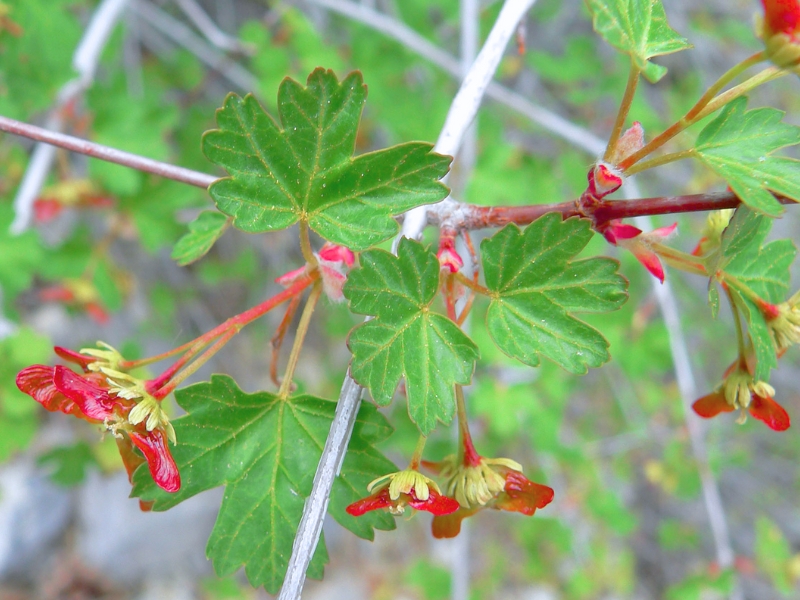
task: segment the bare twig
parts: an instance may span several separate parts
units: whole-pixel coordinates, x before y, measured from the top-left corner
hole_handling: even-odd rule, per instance
[[[460,61],[426,39],[408,26],[364,4],[358,4],[350,0],[309,0],[315,4],[336,12],[368,26],[399,42],[404,46],[443,69],[455,78],[461,79],[463,73]],[[578,126],[549,110],[534,104],[521,95],[493,81],[486,91],[486,96],[507,106],[541,126],[546,130],[593,155],[600,155],[605,148],[605,142],[586,130]]]
[[[255,49],[252,45],[246,44],[222,31],[195,0],[174,0],[177,5],[211,44],[224,51],[250,55],[255,54]]]
[[[206,188],[218,178],[214,176],[165,163],[71,136],[52,131],[5,117],[0,116],[0,131],[4,131],[32,139],[65,149],[171,179],[199,187]]]
[[[451,600],[468,600],[470,588],[470,552],[471,528],[468,523],[463,523],[461,534],[449,540],[449,562],[451,577]],[[463,73],[465,78],[477,56],[480,43],[480,8],[478,0],[460,0],[460,55]],[[455,194],[464,189],[476,162],[477,156],[477,114],[465,133],[461,147],[450,182]],[[461,254],[466,257],[464,269],[466,275],[479,267],[473,262],[471,254],[467,252]],[[458,299],[456,306],[459,311],[463,309],[467,300],[465,296]],[[453,434],[458,440],[458,428],[454,428]],[[466,322],[463,325],[465,332],[470,324]]]
[[[514,34],[520,20],[536,0],[519,0],[505,2],[488,37],[454,99],[451,105],[443,128],[434,147],[434,151],[447,155],[455,156],[460,148],[463,137],[474,119],[489,84],[504,53],[509,41]],[[405,214],[401,235],[411,239],[419,238],[427,222],[428,207],[420,206]],[[453,210],[447,206],[456,203],[448,197],[440,203],[442,210]]]
[[[210,68],[217,72],[242,91],[251,92],[257,91],[258,85],[257,78],[240,65],[208,44],[183,23],[169,15],[147,0],[132,0],[132,8],[141,19],[154,29],[189,51]]]
[[[103,49],[128,0],[104,0],[96,10],[73,56],[73,67],[78,73],[78,77],[66,83],[59,92],[55,103],[45,124],[47,129],[60,131],[63,126],[62,109],[77,98],[92,85],[96,68]],[[15,217],[10,227],[11,233],[18,235],[27,229],[32,219],[34,203],[40,192],[55,157],[55,147],[37,143],[14,200]]]
[[[278,596],[279,600],[299,600],[306,577],[306,572],[320,535],[334,480],[340,469],[360,404],[362,388],[352,380],[348,371],[343,384],[336,413],[317,470],[311,493],[306,501],[302,518],[297,531],[283,586]],[[450,154],[455,153],[480,104],[481,97],[519,20],[535,0],[507,0],[503,7],[484,47],[464,81],[453,103],[437,143],[438,150]],[[424,208],[419,232],[409,228],[410,237],[416,237],[424,225],[425,215]]]

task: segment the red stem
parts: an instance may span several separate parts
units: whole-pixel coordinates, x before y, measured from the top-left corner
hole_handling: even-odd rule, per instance
[[[633,200],[601,200],[591,213],[596,227],[613,220],[641,216],[717,210],[737,207],[742,203],[732,191],[681,196],[644,198]],[[562,203],[522,206],[504,206],[490,207],[471,205],[465,205],[463,209],[467,216],[459,226],[467,230],[472,230],[493,227],[501,227],[507,224],[527,225],[549,212],[560,212],[566,218],[577,216],[589,216],[582,213],[574,200]],[[772,194],[783,204],[796,204],[794,200],[776,194]],[[438,224],[440,218],[434,213],[429,211],[428,220],[431,224]]]
[[[157,390],[163,386],[193,357],[213,340],[231,330],[240,329],[285,301],[299,294],[316,280],[317,276],[313,274],[297,281],[281,292],[261,303],[229,319],[196,339],[188,352],[178,360],[169,368],[156,378],[147,382],[146,387],[148,391]]]

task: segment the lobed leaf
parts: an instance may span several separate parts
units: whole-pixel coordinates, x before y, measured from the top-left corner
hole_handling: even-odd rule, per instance
[[[216,211],[202,211],[195,220],[188,224],[189,232],[179,239],[174,248],[171,257],[180,266],[185,266],[203,257],[223,234],[229,223],[228,216]]]
[[[476,345],[461,329],[445,316],[432,312],[430,308],[439,288],[439,261],[433,253],[417,242],[404,239],[399,243],[397,256],[381,250],[371,250],[360,255],[360,268],[351,272],[343,290],[353,312],[376,317],[353,329],[348,339],[348,345],[353,354],[350,373],[358,383],[368,389],[377,404],[386,405],[390,403],[401,378],[405,378],[409,415],[425,436],[435,428],[437,421],[449,424],[455,411],[454,385],[470,383],[475,361],[479,355]]]
[[[139,468],[134,475],[133,496],[154,501],[153,510],[166,510],[197,493],[224,485],[225,495],[206,550],[219,576],[229,575],[243,565],[253,587],[264,585],[269,593],[275,593],[282,583],[305,501],[311,490],[314,475],[337,403],[308,395],[285,398],[265,391],[247,395],[229,376],[213,375],[210,382],[199,383],[175,392],[177,401],[188,414],[173,421],[179,443],[172,451],[182,476],[182,488],[174,494],[168,494],[156,486],[146,469]],[[331,513],[341,524],[360,536],[372,538],[373,528],[392,529],[395,521],[388,515],[371,513],[367,522],[343,515],[343,506],[362,494],[370,480],[397,468],[372,446],[390,435],[391,427],[373,407],[365,404],[360,411],[347,457],[333,491]],[[322,539],[309,567],[310,577],[321,577],[327,554]]]
[[[531,366],[539,365],[541,355],[549,358],[570,372],[585,373],[589,367],[597,367],[608,360],[608,343],[598,331],[573,316],[577,312],[605,312],[619,308],[627,298],[627,281],[617,273],[618,263],[608,258],[573,259],[585,246],[593,235],[588,221],[574,218],[563,221],[559,213],[548,213],[522,231],[515,225],[508,225],[480,244],[486,285],[491,292],[491,302],[487,314],[487,326],[492,339],[504,353]]]
[[[773,156],[772,153],[779,149],[800,143],[800,128],[781,122],[784,112],[771,108],[760,108],[746,111],[747,98],[741,97],[725,106],[719,116],[707,125],[699,134],[695,147],[696,156],[705,164],[724,179],[741,200],[754,211],[771,216],[778,216],[785,210],[770,192],[775,192],[800,201],[800,182],[797,177],[800,161],[790,158]]]
[[[632,61],[651,83],[655,83],[663,77],[668,69],[648,61],[652,57],[676,52],[691,47],[689,42],[669,27],[663,5],[661,0],[585,0],[592,15],[594,28],[609,44],[630,55]]]
[[[225,168],[231,175],[213,183],[208,190],[220,210],[233,218],[233,224],[241,230],[254,233],[284,229],[299,221],[305,222],[325,239],[355,250],[363,250],[394,235],[398,229],[394,216],[420,205],[439,201],[447,195],[447,188],[437,180],[446,174],[451,159],[431,152],[431,143],[411,142],[352,158],[358,125],[367,92],[360,73],[353,72],[340,82],[332,71],[318,68],[309,75],[306,87],[289,78],[284,79],[278,91],[279,123],[272,119],[251,94],[242,98],[230,93],[217,113],[218,129],[207,132],[203,138],[203,151],[211,161]]]
[[[778,240],[764,244],[772,224],[771,219],[756,213],[744,206],[740,206],[722,236],[721,245],[721,257],[714,272],[721,271],[742,283],[765,301],[775,304],[782,302],[789,292],[790,268],[796,255],[796,248],[790,240]],[[735,285],[729,285],[730,290],[747,323],[756,358],[755,379],[765,381],[769,380],[769,371],[778,365],[774,346],[763,314],[753,301],[736,289]]]

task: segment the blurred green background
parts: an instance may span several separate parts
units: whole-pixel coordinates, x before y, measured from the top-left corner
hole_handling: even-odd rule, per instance
[[[324,582],[308,584],[306,598],[435,599],[449,598],[628,599],[794,598],[800,596],[800,522],[796,428],[777,435],[753,420],[740,427],[722,417],[703,426],[707,460],[691,445],[666,328],[648,275],[630,254],[620,254],[621,270],[631,281],[630,301],[615,314],[586,318],[611,340],[612,363],[578,378],[547,362],[537,369],[524,368],[502,355],[486,337],[480,302],[467,324],[483,355],[467,397],[478,450],[486,456],[511,456],[523,463],[530,478],[554,487],[557,499],[533,518],[483,511],[454,542],[432,540],[427,515],[416,515],[370,544],[326,524],[331,561]],[[104,517],[86,508],[122,476],[112,438],[99,441],[93,428],[48,414],[16,389],[13,376],[27,364],[53,362],[52,344],[78,348],[103,338],[133,359],[177,346],[276,291],[275,277],[302,264],[295,232],[250,236],[230,229],[202,262],[180,269],[170,257],[171,248],[200,210],[212,204],[203,190],[59,151],[40,196],[66,206],[53,219],[39,219],[21,235],[11,235],[12,205],[29,162],[30,141],[2,134],[0,157],[0,598],[263,598],[236,578],[218,580],[202,560],[203,539],[187,539],[187,550],[169,551],[155,568],[129,548],[159,546],[155,532],[146,537],[113,507],[125,500],[125,491],[98,498]],[[302,81],[316,67],[362,71],[369,90],[356,153],[408,140],[436,140],[459,80],[401,34],[411,32],[458,63],[463,32],[472,26],[483,41],[500,10],[501,2],[464,0],[130,1],[105,47],[92,85],[68,106],[58,105],[58,91],[75,76],[71,57],[99,3],[87,0],[6,0],[0,3],[0,115],[44,125],[55,112],[67,133],[200,171],[216,173],[200,152],[200,139],[228,91],[251,92],[272,112],[279,83],[286,75]],[[593,34],[589,14],[579,0],[538,0],[528,17],[503,59],[495,80],[534,107],[544,107],[601,139],[609,133],[628,74],[627,60]],[[551,203],[575,199],[585,187],[586,171],[595,158],[497,99],[486,99],[450,181],[456,199],[484,205]],[[759,48],[751,23],[760,6],[755,0],[694,2],[671,0],[666,7],[671,25],[694,44],[695,49],[655,60],[670,70],[658,85],[642,84],[631,113],[651,136],[677,119],[721,73]],[[668,271],[700,396],[716,385],[735,350],[735,335],[725,312],[714,322],[706,305],[705,282]],[[335,399],[349,358],[343,338],[357,320],[341,305],[325,305],[297,370],[305,390]],[[270,339],[281,315],[271,315],[239,335],[195,380],[217,371],[231,374],[245,390],[273,389],[266,373]],[[726,185],[702,167],[680,163],[636,178],[643,196],[722,191]],[[771,105],[788,111],[787,122],[800,124],[797,77],[790,76],[754,93],[749,106]],[[400,465],[413,449],[417,436],[400,400],[387,410],[397,431],[383,450]],[[774,377],[777,397],[791,414],[800,414],[797,350],[790,350]],[[20,489],[44,502],[53,526],[27,542],[16,534],[21,514],[37,520],[34,501],[20,514]],[[700,235],[705,215],[680,216],[677,246],[690,252]],[[215,496],[177,524],[158,526],[168,533],[213,522]],[[725,524],[734,565],[721,569],[710,520]],[[455,433],[443,428],[432,437],[426,453],[434,460],[452,452]],[[93,529],[126,542],[104,558],[90,548]],[[224,33],[222,45],[191,17],[197,7]],[[774,227],[775,235],[797,235],[797,211],[792,210]],[[725,513],[708,514],[707,493],[718,489]],[[598,235],[586,252],[618,255]],[[46,300],[51,289],[68,289],[73,299],[62,303]],[[478,19],[470,23],[461,16],[475,5]],[[90,203],[104,197],[112,207]]]

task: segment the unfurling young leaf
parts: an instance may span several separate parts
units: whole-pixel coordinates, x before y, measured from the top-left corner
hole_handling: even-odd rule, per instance
[[[742,202],[755,211],[770,216],[778,216],[785,210],[770,192],[775,192],[800,201],[800,183],[797,174],[800,169],[800,161],[785,157],[771,156],[774,151],[800,143],[800,128],[781,122],[784,112],[771,108],[760,108],[746,111],[747,98],[741,97],[728,104],[715,119],[704,128],[699,135],[695,147],[698,158],[727,182]]]
[[[491,291],[491,302],[487,314],[487,327],[493,340],[503,352],[531,366],[539,365],[539,355],[547,357],[572,373],[585,373],[589,367],[598,367],[609,359],[607,341],[598,331],[573,316],[574,312],[606,312],[619,308],[627,299],[627,281],[617,273],[618,263],[610,258],[594,258],[572,261],[593,236],[589,221],[573,218],[563,221],[559,213],[550,213],[535,221],[523,231],[515,225],[508,225],[480,245],[487,288]]]
[[[189,232],[179,239],[172,252],[172,258],[181,266],[185,266],[203,257],[223,234],[229,223],[229,219],[222,213],[215,211],[202,211],[195,220],[188,224]]]
[[[233,225],[242,230],[254,233],[284,229],[299,221],[305,222],[326,240],[360,251],[394,235],[399,228],[393,216],[417,206],[442,200],[448,191],[438,180],[446,174],[451,159],[431,152],[432,144],[419,142],[406,143],[352,158],[359,120],[366,97],[366,87],[359,72],[352,72],[340,83],[333,72],[318,68],[309,75],[306,87],[289,78],[284,79],[278,93],[279,124],[273,120],[251,94],[243,98],[231,93],[217,112],[218,129],[207,132],[203,138],[203,151],[211,161],[225,168],[231,175],[212,184],[209,191],[220,211],[233,217]]]
[[[438,421],[449,423],[455,411],[454,385],[470,383],[478,351],[476,345],[458,326],[445,316],[431,312],[430,308],[439,288],[440,263],[434,254],[417,242],[403,238],[399,244],[397,256],[381,250],[373,250],[363,253],[360,258],[361,268],[351,272],[343,290],[353,312],[377,317],[354,328],[349,337],[348,345],[353,354],[351,374],[359,384],[369,389],[375,402],[382,406],[390,403],[401,377],[405,377],[409,415],[424,435],[430,434]]]
[[[210,382],[199,383],[177,391],[176,400],[189,414],[172,421],[180,443],[172,451],[181,474],[182,486],[178,493],[168,494],[155,485],[146,468],[135,472],[133,496],[155,501],[153,511],[166,510],[197,493],[220,486],[226,486],[224,499],[206,550],[219,576],[227,576],[243,566],[252,586],[264,585],[268,592],[275,593],[283,581],[295,534],[335,410],[336,402],[305,395],[283,399],[269,392],[249,394],[242,391],[229,376],[213,375]],[[340,476],[335,483],[329,511],[339,523],[361,537],[372,539],[374,528],[388,530],[394,527],[394,518],[382,511],[357,520],[344,512],[344,507],[362,495],[368,481],[397,468],[372,446],[388,437],[392,428],[371,405],[363,405],[360,411]],[[327,555],[323,540],[317,548],[309,568],[309,576],[320,578]]]
[[[740,206],[721,237],[721,257],[714,272],[721,271],[745,285],[766,302],[777,304],[784,300],[789,290],[790,274],[789,270],[796,254],[796,248],[790,240],[778,240],[763,244],[772,226],[771,219],[755,213],[745,206]],[[731,284],[729,289],[747,322],[756,360],[754,378],[768,382],[770,369],[777,367],[777,358],[774,346],[764,315],[754,302]]]
[[[676,52],[691,47],[689,42],[669,27],[661,0],[586,0],[587,5],[592,14],[594,28],[608,43],[631,56],[631,60],[651,83],[655,83],[663,77],[667,69],[648,60],[652,57]]]

